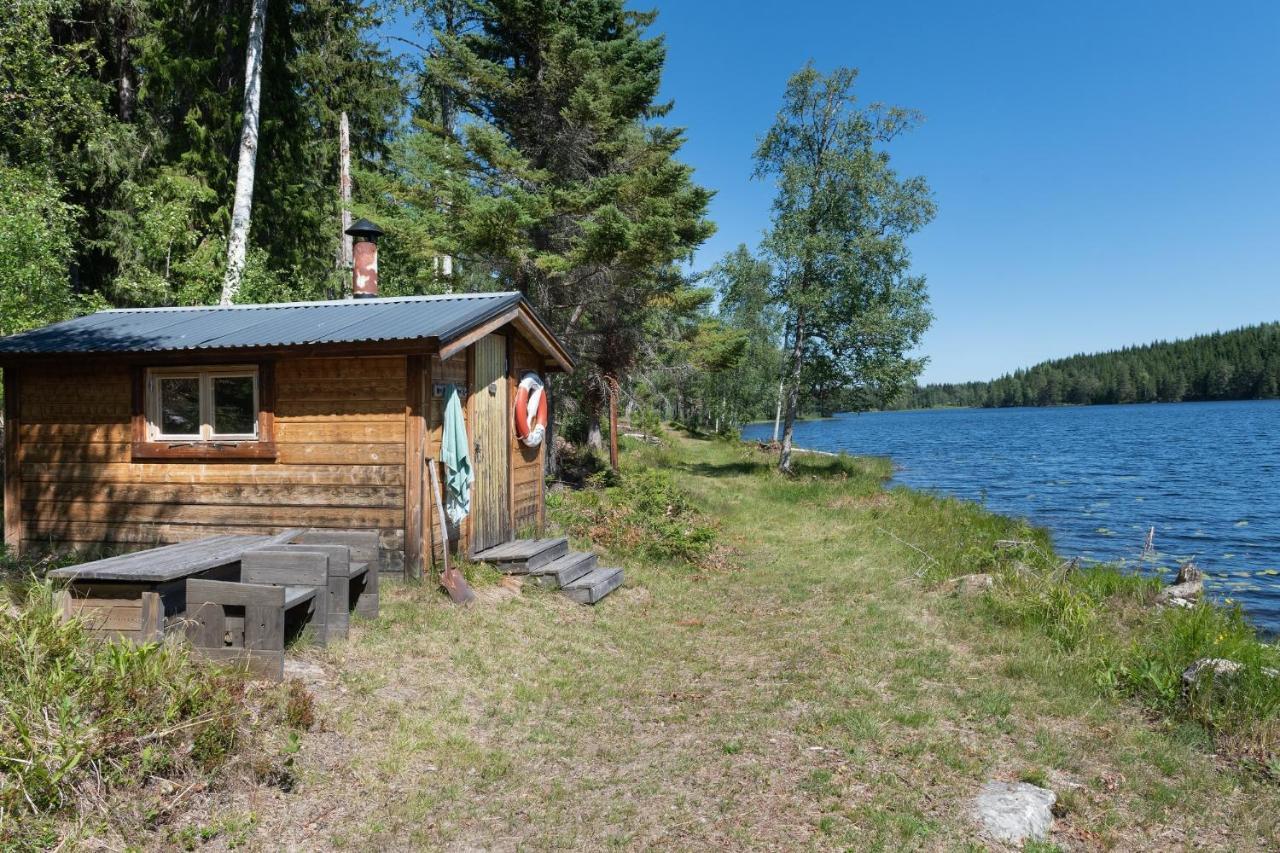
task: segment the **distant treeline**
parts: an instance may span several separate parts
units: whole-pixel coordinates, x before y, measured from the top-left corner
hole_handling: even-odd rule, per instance
[[[1045,362],[992,381],[932,384],[911,389],[901,397],[896,408],[924,408],[946,406],[998,407],[1258,399],[1280,397],[1280,323],[1269,323],[1172,342],[1165,342]]]

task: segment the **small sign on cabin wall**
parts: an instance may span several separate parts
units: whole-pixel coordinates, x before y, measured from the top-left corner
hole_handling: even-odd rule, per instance
[[[447,390],[451,385],[451,383],[435,382],[433,385],[433,398],[438,399],[443,399],[446,395]],[[467,395],[465,388],[454,385],[459,395],[460,400],[465,400]]]

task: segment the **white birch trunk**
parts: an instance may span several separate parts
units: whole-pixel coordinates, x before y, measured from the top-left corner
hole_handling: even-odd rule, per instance
[[[246,53],[246,72],[243,120],[236,182],[229,238],[227,266],[219,304],[232,305],[240,288],[246,259],[247,242],[250,225],[258,139],[263,43],[267,0],[253,0]]]
[[[347,113],[343,111],[340,117],[339,140],[340,171],[339,175],[341,218],[339,269],[348,271],[353,263],[353,238],[345,232],[351,225],[351,207],[352,185],[350,170],[350,145],[349,126]]]
[[[783,473],[790,474],[792,470],[792,457],[794,426],[798,411],[799,388],[802,375],[805,326],[803,309],[797,313],[795,328],[795,337],[791,357],[789,381],[787,386],[782,438],[778,468]]]
[[[773,433],[773,443],[779,442],[779,436],[781,423],[785,385],[785,378],[779,380],[777,401]]]

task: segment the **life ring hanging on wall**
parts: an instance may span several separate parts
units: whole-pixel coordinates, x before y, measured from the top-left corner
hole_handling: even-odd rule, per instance
[[[546,388],[542,379],[537,373],[527,372],[522,377],[518,386],[513,412],[516,435],[524,445],[531,448],[539,446],[544,439],[548,422],[548,408]]]

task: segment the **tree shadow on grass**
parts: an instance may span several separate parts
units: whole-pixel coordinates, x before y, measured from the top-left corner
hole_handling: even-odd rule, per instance
[[[689,473],[716,478],[733,477],[763,473],[771,469],[773,465],[765,461],[734,461],[736,462],[717,463],[701,462],[683,465],[682,468]]]

